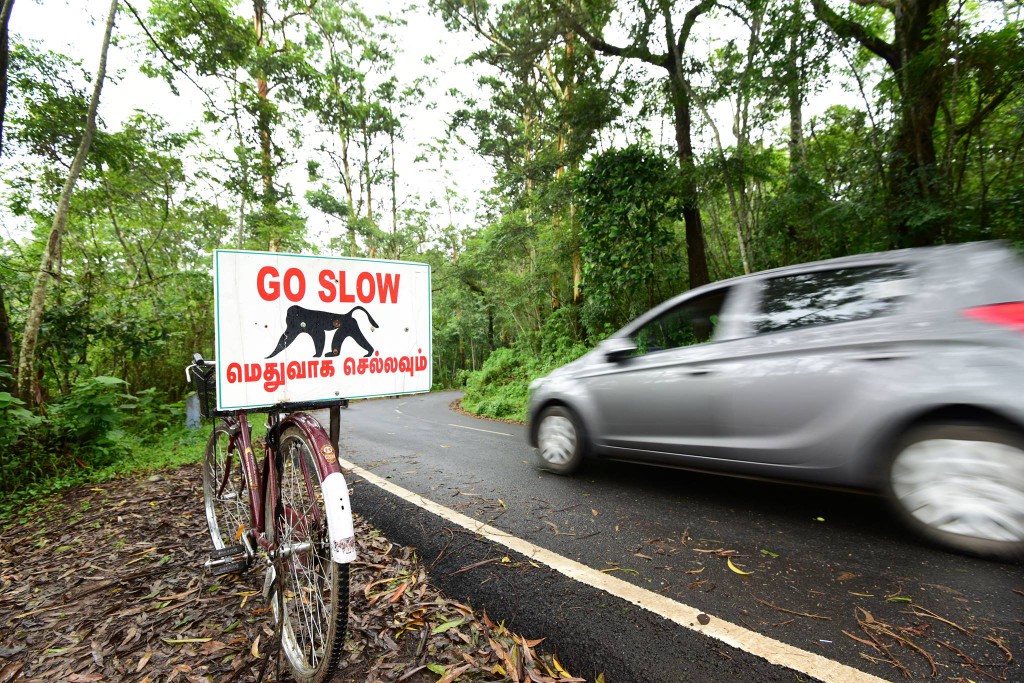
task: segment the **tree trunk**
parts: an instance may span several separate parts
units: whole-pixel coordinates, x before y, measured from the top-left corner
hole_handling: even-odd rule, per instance
[[[933,79],[912,78],[902,99],[901,115],[899,120],[889,164],[889,194],[892,208],[900,218],[897,227],[897,247],[929,246],[940,242],[943,228],[943,219],[939,218],[912,225],[907,214],[907,200],[914,204],[938,197],[935,150],[933,132],[942,97],[942,85]],[[915,206],[918,212],[925,207]]]
[[[89,151],[95,131],[97,110],[105,75],[108,50],[119,1],[112,0],[109,10],[97,73],[88,111],[85,130],[62,191],[34,286],[23,335],[18,367],[18,391],[24,400],[31,401],[38,393],[38,380],[33,368],[39,332],[45,306],[46,291],[51,277],[55,256],[61,252],[61,244],[68,217],[71,197]]]
[[[272,119],[269,100],[269,84],[261,73],[256,82],[258,100],[257,107],[257,129],[260,142],[260,168],[262,184],[262,204],[265,222],[272,215],[271,211],[277,205],[274,187],[273,150],[272,141]],[[256,37],[257,46],[262,47],[266,45],[265,30],[266,0],[254,0],[254,30]],[[280,233],[272,228],[267,240],[269,251],[275,252],[280,250]]]
[[[677,159],[680,167],[683,197],[683,215],[685,227],[690,289],[705,285],[710,281],[707,264],[702,221],[699,207],[697,188],[694,178],[696,173],[692,141],[692,127],[691,104],[688,92],[684,86],[678,82],[673,66],[670,70],[669,81],[673,104],[677,150]]]
[[[15,372],[14,357],[14,350],[9,319],[7,315],[2,285],[0,285],[0,365],[4,366],[13,373]],[[0,388],[5,388],[11,390],[15,389],[16,385],[13,381],[8,387],[6,382],[0,382]]]
[[[854,40],[886,62],[899,90],[898,119],[889,158],[888,177],[888,207],[896,232],[894,246],[922,246],[940,242],[946,222],[942,216],[920,221],[918,216],[932,208],[924,205],[945,193],[946,188],[939,188],[935,165],[934,128],[947,77],[942,35],[935,22],[943,17],[949,0],[896,0],[873,3],[888,9],[893,15],[893,43],[886,42],[863,25],[839,15],[822,0],[812,0],[815,14],[841,37]]]
[[[803,97],[802,80],[802,74],[799,63],[798,42],[798,37],[795,35],[790,37],[787,59],[789,72],[788,76],[787,93],[790,126],[789,151],[790,173],[795,174],[800,170],[806,159],[806,151],[804,146],[803,131],[802,102]]]
[[[8,88],[9,42],[9,21],[12,13],[15,0],[4,0],[0,12],[0,156],[2,156],[3,146],[3,128],[5,117]]]

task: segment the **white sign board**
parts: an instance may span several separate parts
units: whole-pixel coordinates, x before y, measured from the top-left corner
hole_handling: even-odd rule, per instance
[[[431,348],[431,282],[429,265],[417,263],[228,250],[215,250],[214,259],[218,410],[250,409],[284,403],[312,402],[430,391],[432,383]]]

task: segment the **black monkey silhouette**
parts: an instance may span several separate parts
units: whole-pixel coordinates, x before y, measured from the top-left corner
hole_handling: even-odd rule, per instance
[[[372,328],[378,328],[377,324],[367,310],[361,306],[356,306],[346,313],[339,313],[307,309],[294,304],[286,311],[286,328],[273,352],[266,358],[272,358],[287,347],[301,334],[309,334],[313,340],[315,348],[315,357],[320,357],[323,353],[327,331],[336,330],[331,345],[331,351],[325,355],[331,357],[339,355],[342,344],[346,338],[352,337],[357,344],[367,351],[364,357],[372,356],[374,349],[362,333],[353,315],[357,309],[365,313]]]

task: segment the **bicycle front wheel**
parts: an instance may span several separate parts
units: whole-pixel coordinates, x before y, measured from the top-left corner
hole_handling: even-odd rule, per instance
[[[223,424],[217,424],[206,446],[203,465],[203,490],[206,516],[213,544],[216,550],[241,544],[249,514],[245,478],[240,455],[234,447],[229,431]]]
[[[349,601],[349,565],[333,562],[331,555],[327,516],[321,491],[321,478],[313,458],[311,445],[299,429],[290,426],[281,433],[278,455],[278,500],[265,505],[267,537],[279,555],[268,578],[276,586],[271,592],[271,606],[281,629],[281,646],[294,676],[299,683],[320,683],[332,678],[341,657],[347,625]]]

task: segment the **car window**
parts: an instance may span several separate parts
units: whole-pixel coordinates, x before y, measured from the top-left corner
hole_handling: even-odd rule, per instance
[[[636,356],[658,351],[704,343],[711,340],[714,335],[729,289],[724,288],[686,301],[645,324],[631,335],[637,347]]]
[[[906,265],[884,265],[818,271],[769,279],[764,283],[760,307],[753,319],[753,327],[757,334],[870,318],[892,312],[910,292],[909,282],[910,272]]]

